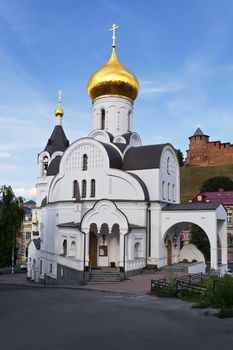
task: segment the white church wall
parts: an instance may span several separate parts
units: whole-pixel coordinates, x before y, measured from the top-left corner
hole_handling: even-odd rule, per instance
[[[140,184],[139,183],[135,178],[124,172],[120,170],[114,169],[109,169],[106,173],[108,177],[108,187],[108,191],[104,193],[103,192],[100,194],[100,198],[105,198],[103,197],[107,194],[109,199],[113,199],[115,200],[119,199],[124,200],[144,200],[145,196]]]
[[[46,176],[38,178],[38,181],[36,185],[36,202],[37,206],[40,206],[42,201],[48,194],[48,190],[53,179],[53,176]]]
[[[126,258],[125,265],[126,271],[131,271],[140,269],[146,266],[146,229],[132,229],[132,230],[126,237],[126,253],[125,260]]]
[[[150,245],[151,245],[149,258],[148,259],[148,263],[157,265],[159,267],[163,266],[165,257],[163,244],[162,243],[160,235],[161,227],[161,205],[158,203],[151,203],[150,207],[151,225],[151,241]]]
[[[117,206],[126,216],[128,220],[129,224],[132,224],[144,227],[146,227],[146,217],[147,203],[143,202],[139,202],[135,201],[136,202],[116,202]]]
[[[139,176],[145,184],[148,190],[150,198],[150,200],[159,200],[159,169],[145,169],[141,170],[133,170],[129,171],[129,173],[133,173]]]
[[[180,203],[180,185],[179,166],[177,158],[173,148],[167,146],[164,150],[161,156],[160,165],[160,178],[158,183],[159,187],[159,200],[164,201],[171,203]]]
[[[63,247],[63,243],[65,239],[67,242],[67,251],[66,256],[69,257],[77,259],[83,259],[83,235],[79,230],[70,228],[60,228],[59,231],[57,240],[59,243],[59,245],[56,252],[58,255],[64,255]],[[73,241],[74,242],[74,246],[72,246]]]

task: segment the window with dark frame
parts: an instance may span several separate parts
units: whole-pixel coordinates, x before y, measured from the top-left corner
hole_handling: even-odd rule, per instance
[[[86,180],[82,180],[82,198],[85,198],[86,197],[86,193],[87,185]]]
[[[73,198],[77,199],[78,200],[80,199],[79,186],[78,182],[79,181],[75,180],[73,182]]]
[[[84,153],[82,160],[82,169],[83,171],[87,170],[88,162],[88,156],[85,154]]]
[[[63,242],[63,254],[61,255],[66,256],[67,254],[67,241],[66,238]]]
[[[105,109],[101,109],[101,128],[102,130],[105,129]]]
[[[95,181],[93,178],[91,181],[91,190],[90,197],[95,197],[96,188]]]

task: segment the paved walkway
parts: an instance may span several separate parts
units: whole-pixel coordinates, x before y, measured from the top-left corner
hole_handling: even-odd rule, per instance
[[[124,281],[116,283],[103,283],[105,284],[90,283],[84,286],[52,286],[59,288],[68,288],[85,290],[89,290],[105,292],[110,292],[127,294],[136,295],[142,295],[147,294],[150,290],[151,284],[151,280],[157,280],[166,277],[164,274],[159,271],[153,274],[144,274],[131,277]],[[5,275],[0,275],[0,285],[14,285],[26,287],[37,288],[47,288],[42,284],[32,283],[31,281],[27,281],[26,274],[9,274]]]
[[[99,284],[89,283],[89,284],[85,286],[81,286],[80,289],[84,289],[101,291],[106,292],[123,293],[137,295],[142,295],[146,294],[150,292],[151,286],[151,280],[157,280],[163,278],[164,278],[163,274],[159,273],[151,274],[144,274],[131,277],[128,279],[124,281],[116,283],[109,283]]]

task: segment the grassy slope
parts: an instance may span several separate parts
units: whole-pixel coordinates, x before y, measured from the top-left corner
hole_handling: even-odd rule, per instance
[[[195,194],[199,191],[201,187],[203,182],[210,177],[222,175],[230,177],[233,181],[233,164],[231,165],[205,166],[188,166],[180,168],[181,178],[181,202],[187,202]]]

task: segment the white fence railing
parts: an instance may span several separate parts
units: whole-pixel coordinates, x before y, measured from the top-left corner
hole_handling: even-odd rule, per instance
[[[125,263],[125,267],[126,271],[134,270],[142,268],[146,266],[146,262],[145,258],[138,258],[131,260],[127,260]]]

